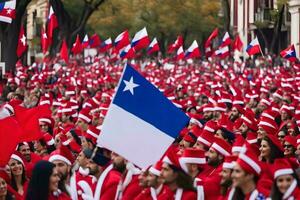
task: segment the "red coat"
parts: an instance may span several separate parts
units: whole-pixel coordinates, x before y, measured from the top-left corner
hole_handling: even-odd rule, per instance
[[[204,190],[205,200],[217,200],[220,195],[220,186],[221,176],[219,175],[222,169],[222,165],[220,165],[212,171],[206,178],[202,179],[203,186]]]
[[[29,162],[25,162],[26,175],[30,180],[32,173],[32,171],[35,165],[38,161],[42,160],[42,159],[39,155],[35,153],[31,153],[30,156],[31,154],[31,161]]]
[[[105,180],[104,181],[101,191],[101,200],[106,200],[114,199],[116,194],[116,192],[119,182],[121,178],[121,173],[116,170],[112,169],[108,174]]]
[[[131,200],[133,199],[141,193],[142,189],[139,185],[138,175],[134,175],[133,174],[132,179],[128,185],[126,187],[122,193],[122,200]]]
[[[48,200],[71,200],[71,198],[65,193],[60,193],[60,194],[56,196],[57,195],[50,194],[48,198]]]
[[[173,200],[177,199],[184,200],[196,200],[197,198],[197,193],[194,191],[189,190],[185,190],[181,189],[182,188],[177,189],[175,193],[168,188],[170,187],[164,187],[161,194],[157,196],[157,200]]]
[[[150,188],[145,188],[147,189],[142,190],[140,194],[135,198],[133,199],[136,200],[153,200],[153,197],[152,199]]]
[[[99,195],[101,200],[114,200],[116,195],[117,188],[121,178],[121,173],[114,169],[113,168],[113,164],[110,164],[102,173],[98,181],[95,192],[94,199],[97,200],[99,199]]]

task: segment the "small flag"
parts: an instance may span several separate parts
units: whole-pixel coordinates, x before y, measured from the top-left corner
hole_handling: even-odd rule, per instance
[[[52,41],[54,29],[56,29],[58,27],[58,23],[57,18],[52,7],[53,6],[50,6],[48,19],[47,30],[47,35],[50,39],[50,41]]]
[[[89,38],[87,34],[86,34],[82,42],[82,48],[87,48],[89,45]]]
[[[188,116],[178,108],[169,100],[153,85],[148,81],[133,68],[129,64],[125,68],[114,98],[110,106],[103,124],[101,132],[97,142],[99,146],[103,147],[115,152],[136,165],[141,168],[145,168],[157,162],[163,155],[167,149],[177,137],[182,129],[188,124],[189,120]]]
[[[147,50],[147,54],[149,55],[160,50],[160,47],[159,46],[156,38],[154,38],[150,44]]]
[[[24,28],[22,25],[20,31],[19,36],[17,48],[17,57],[21,57],[23,54],[27,49],[27,42],[24,30]]]
[[[237,34],[234,41],[233,40],[232,49],[235,50],[241,51],[243,47],[243,44],[238,34]]]
[[[182,46],[180,46],[177,51],[176,58],[177,61],[182,60],[184,57],[184,51]]]
[[[12,23],[12,21],[15,17],[16,13],[15,9],[16,5],[16,0],[11,0],[13,1],[8,1],[0,3],[0,21],[8,23]]]
[[[63,41],[60,52],[60,56],[67,64],[68,62],[68,49],[67,44],[65,40],[63,40]]]
[[[82,45],[80,40],[79,35],[77,35],[75,43],[74,43],[72,48],[71,51],[73,54],[78,54],[82,52]]]
[[[119,50],[123,48],[129,44],[130,44],[129,35],[129,34],[128,30],[126,30],[120,34],[116,37],[115,42],[114,40],[115,49],[119,51]]]
[[[200,50],[199,50],[197,41],[195,40],[194,40],[190,47],[187,50],[185,54],[185,58],[187,59],[191,58],[195,58],[200,57],[201,53],[200,55]]]
[[[226,32],[223,37],[222,42],[220,46],[221,47],[229,46],[231,44],[231,40],[228,32]]]
[[[259,42],[257,36],[254,40],[253,39],[249,45],[248,45],[246,50],[249,56],[254,55],[262,52],[261,51],[261,50]]]
[[[215,55],[223,59],[229,56],[230,54],[229,47],[227,46],[223,47],[219,47],[219,49],[217,49],[214,53]]]
[[[130,44],[128,45],[121,51],[120,55],[121,59],[130,59],[134,58],[135,54],[135,52],[134,48],[132,48]]]
[[[145,48],[149,45],[150,41],[148,37],[147,31],[145,27],[143,29],[137,32],[132,40],[131,45],[132,48],[133,46],[136,51],[141,49],[144,48]]]
[[[41,35],[41,46],[43,54],[45,54],[47,52],[49,45],[48,37],[46,32],[45,31],[43,27],[42,26]]]
[[[281,51],[280,54],[282,57],[292,62],[293,62],[297,61],[295,48],[293,44],[291,45],[287,48]]]
[[[168,49],[168,53],[172,53],[176,50],[181,46],[183,45],[183,37],[180,35],[179,35],[174,43],[169,46]]]
[[[106,39],[104,42],[101,43],[100,48],[100,52],[105,52],[112,47],[112,42],[111,38]]]
[[[205,43],[205,47],[207,47],[211,45],[212,40],[218,36],[218,28],[215,28],[214,30],[208,38]]]

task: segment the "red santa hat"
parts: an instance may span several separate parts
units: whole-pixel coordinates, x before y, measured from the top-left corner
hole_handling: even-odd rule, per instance
[[[179,159],[179,162],[182,169],[187,173],[188,173],[188,169],[186,165],[187,164],[195,164],[202,165],[206,164],[206,160],[205,153],[203,150],[191,148],[186,148],[188,149],[185,149],[182,155]]]
[[[291,108],[287,105],[282,105],[281,109],[280,107],[280,112],[285,111],[289,116],[293,116],[293,113]]]
[[[232,148],[230,144],[224,140],[219,138],[215,138],[215,140],[211,147],[212,148],[218,152],[218,153],[223,155],[224,156],[229,156],[231,153],[231,148]]]
[[[238,135],[235,140],[235,141],[232,146],[231,152],[233,153],[235,152],[239,153],[243,151],[245,140],[241,135]]]
[[[163,162],[162,161],[158,161],[157,163],[149,168],[149,172],[159,177],[161,173],[162,169],[162,166]]]
[[[276,115],[277,117],[277,112],[276,112],[271,109],[267,109],[263,111],[261,115],[263,117],[270,118],[268,119],[275,120]]]
[[[92,117],[90,113],[90,109],[86,108],[84,108],[79,112],[78,119],[84,120],[83,121],[86,123],[90,123],[92,119]]]
[[[278,127],[275,121],[270,119],[271,118],[261,117],[260,122],[259,121],[258,126],[264,129],[267,133],[267,134],[271,134],[275,135],[277,133]]]
[[[264,98],[260,100],[260,104],[262,104],[268,108],[270,105],[271,107],[271,103],[268,99]]]
[[[276,136],[271,134],[267,134],[266,137],[268,137],[275,146],[282,152],[284,152],[283,146],[282,145],[280,141]]]
[[[42,138],[48,146],[51,146],[55,144],[55,142],[52,136],[48,133],[44,133]]]
[[[233,169],[234,167],[234,165],[238,157],[239,156],[235,156],[231,155],[230,156],[226,156],[223,163],[222,168],[225,169],[223,168],[229,169]]]
[[[87,133],[84,133],[84,137],[91,140],[95,145],[97,140],[97,139],[101,131],[99,129],[98,130],[96,126],[91,125],[87,128],[89,129],[85,132]]]
[[[209,103],[205,105],[202,107],[203,112],[213,112],[214,110],[214,105],[211,103]]]
[[[239,164],[241,168],[245,170],[247,173],[251,174],[260,175],[261,171],[261,168],[258,160],[256,155],[250,151],[248,150],[244,153],[240,153],[236,162],[237,163]]]
[[[289,143],[296,149],[297,149],[297,138],[293,136],[289,135],[287,135],[284,137],[284,141],[288,142]]]
[[[226,112],[227,107],[225,103],[218,103],[214,105],[214,111],[225,112]]]
[[[165,156],[164,157],[162,161],[167,164],[174,167],[178,170],[182,170],[182,169],[179,162],[179,155],[177,154],[177,150],[175,146],[171,146],[167,151]]]
[[[197,139],[197,141],[203,144],[208,147],[210,147],[213,142],[215,138],[213,134],[213,133],[210,132],[206,130],[203,130]]]
[[[42,122],[47,124],[49,127],[53,128],[54,124],[55,124],[54,119],[50,116],[47,116],[39,118],[39,122],[41,125]]]
[[[283,91],[280,89],[278,89],[278,91],[277,89],[275,93],[273,93],[273,96],[278,98],[281,99],[283,98]]]
[[[250,111],[247,110],[242,116],[241,119],[243,120],[243,124],[244,122],[247,126],[249,128],[254,131],[258,130],[257,129],[257,126],[256,121],[253,115]]]
[[[211,120],[209,121],[208,121],[205,125],[203,130],[210,131],[208,132],[214,133],[217,129],[217,122]]]
[[[73,161],[74,163],[74,158],[72,154],[68,148],[66,146],[62,145],[61,144],[60,148],[54,151],[50,154],[49,161],[50,162],[56,161],[56,160],[65,162],[68,165],[72,165]]]
[[[21,155],[22,154],[17,151],[16,151],[11,155],[11,159],[13,159],[20,162],[24,167],[25,165],[25,164],[23,156]]]
[[[273,165],[272,165],[273,167],[272,172],[273,170],[273,175],[274,179],[275,179],[280,176],[285,175],[289,175],[294,173],[292,166],[288,160],[284,158],[279,158],[275,160]]]

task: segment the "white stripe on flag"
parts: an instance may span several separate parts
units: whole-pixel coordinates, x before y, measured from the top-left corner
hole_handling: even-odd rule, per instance
[[[141,168],[145,168],[157,162],[165,151],[172,143],[174,139],[153,126],[118,106],[114,104],[111,104],[108,112],[102,127],[102,131],[98,139],[98,146],[104,147],[113,151],[121,155],[128,160],[134,163]]]
[[[0,21],[6,22],[7,23],[11,23],[12,22],[12,18],[3,16],[0,16]]]

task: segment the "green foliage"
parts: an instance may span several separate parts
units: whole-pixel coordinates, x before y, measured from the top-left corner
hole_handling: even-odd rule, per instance
[[[174,40],[178,34],[182,34],[186,40],[185,43],[188,47],[195,38],[199,43],[204,38],[208,36],[215,27],[220,26],[220,19],[218,19],[218,14],[221,5],[219,0],[136,0],[111,0],[105,2],[92,16],[88,22],[89,27],[92,27],[95,31],[99,33],[102,38],[110,37],[114,37],[125,29],[128,29],[132,35],[138,30],[144,27],[147,27],[148,33],[151,37],[155,36],[166,45],[170,40]]]

